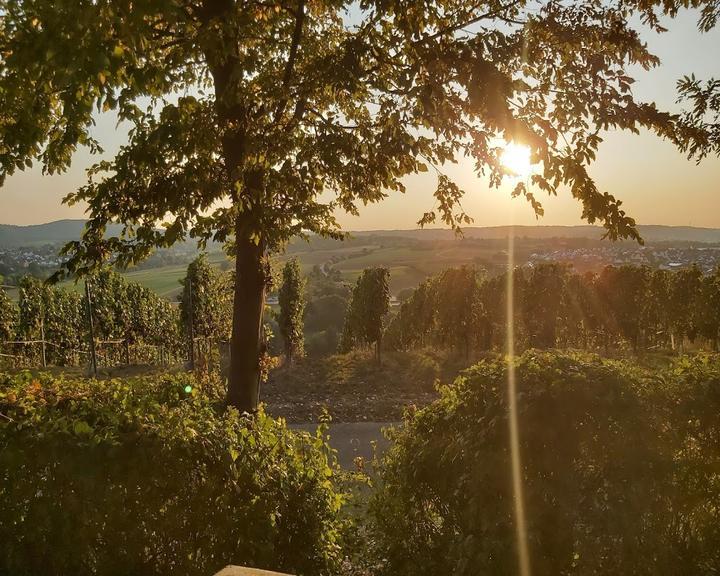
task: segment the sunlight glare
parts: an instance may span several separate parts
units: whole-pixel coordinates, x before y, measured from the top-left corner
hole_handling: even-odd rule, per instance
[[[507,328],[506,332],[508,392],[508,421],[509,425],[512,483],[514,502],[514,512],[520,576],[531,576],[523,489],[522,466],[520,450],[520,437],[518,417],[516,376],[515,372],[514,297],[515,240],[512,226],[508,236],[508,268],[506,278],[506,314]]]
[[[514,176],[524,179],[528,177],[532,170],[532,165],[530,157],[530,150],[527,146],[511,142],[505,145],[501,158],[501,164]]]

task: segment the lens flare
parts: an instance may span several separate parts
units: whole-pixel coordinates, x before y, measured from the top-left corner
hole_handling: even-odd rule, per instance
[[[531,155],[530,149],[526,146],[511,142],[505,145],[504,149],[501,155],[501,164],[514,176],[525,180],[530,174],[532,170]]]
[[[527,538],[527,532],[523,488],[518,416],[515,365],[514,318],[514,232],[511,226],[508,238],[508,265],[506,290],[507,340],[508,414],[511,461],[512,483],[514,502],[514,510],[518,556],[519,572],[520,576],[531,576],[530,561]]]

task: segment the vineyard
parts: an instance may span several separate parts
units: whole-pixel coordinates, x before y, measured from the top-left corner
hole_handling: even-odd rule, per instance
[[[227,354],[231,331],[232,277],[213,268],[203,255],[191,263],[181,284],[180,302],[173,303],[107,269],[87,279],[85,294],[46,284],[29,276],[21,281],[17,305],[0,291],[0,364],[5,367],[92,366],[93,347],[98,367],[137,364],[170,365],[180,362],[208,366]],[[695,266],[673,272],[634,266],[606,267],[600,274],[577,274],[561,263],[514,269],[513,278],[514,337],[519,348],[562,348],[643,351],[701,348],[716,350],[720,341],[720,270],[706,276]],[[507,327],[505,312],[507,275],[486,276],[473,267],[450,268],[420,284],[397,310],[389,307],[388,270],[370,268],[361,276],[346,309],[343,336],[337,348],[342,352],[374,345],[376,350],[404,351],[429,347],[461,353],[468,359],[473,353],[504,350]],[[308,311],[315,316],[328,303],[324,295],[308,302],[307,313],[295,311],[290,325],[280,312],[275,328],[282,343],[292,334],[298,351],[302,352],[302,332],[312,335],[325,328],[313,319],[312,325],[304,326]],[[283,347],[274,345],[270,352],[278,355]],[[303,291],[304,300],[305,280],[293,289]],[[273,339],[268,324],[265,339]],[[325,356],[336,351],[331,348],[320,353]],[[299,283],[296,269],[292,282]]]
[[[518,348],[575,348],[595,350],[626,349],[633,351],[672,349],[681,351],[689,345],[717,349],[720,338],[720,270],[707,276],[694,266],[674,272],[634,266],[607,267],[599,274],[576,274],[563,265],[554,263],[515,269],[512,277],[514,297],[513,314],[515,341]],[[467,356],[473,351],[504,349],[507,329],[506,314],[507,274],[486,278],[470,267],[450,268],[421,284],[401,307],[399,313],[391,320],[383,339],[390,349],[403,350],[428,346],[457,349]]]
[[[166,366],[182,362],[202,366],[212,361],[217,362],[229,339],[227,320],[225,276],[212,269],[203,255],[191,264],[183,281],[184,289],[179,303],[173,303],[160,297],[149,289],[125,280],[117,272],[107,269],[85,279],[85,294],[44,283],[30,276],[23,277],[19,287],[19,299],[16,305],[0,290],[0,365],[9,368],[57,366],[107,368],[120,365],[143,364]]]

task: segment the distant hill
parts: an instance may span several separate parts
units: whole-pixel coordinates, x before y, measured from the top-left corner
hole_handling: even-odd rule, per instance
[[[0,248],[7,248],[62,243],[80,238],[85,222],[84,220],[60,220],[44,224],[24,226],[0,224]],[[579,226],[526,226],[468,227],[464,228],[465,238],[490,239],[506,238],[512,229],[517,238],[585,238],[598,239],[602,237],[604,229],[598,226],[583,225]],[[637,227],[646,242],[662,242],[666,241],[689,242],[720,243],[720,229],[676,226],[645,225]],[[378,237],[412,238],[419,240],[448,240],[454,238],[454,233],[447,229],[417,229],[413,230],[391,230],[351,231],[351,236],[358,239],[369,236]],[[120,225],[109,226],[108,235],[119,234]],[[328,244],[336,244],[332,240]]]
[[[36,246],[46,244],[62,243],[80,238],[85,224],[85,220],[74,220],[66,219],[43,224],[23,226],[0,224],[0,248],[10,248],[26,246]],[[120,226],[111,226],[108,234],[117,234],[120,230]]]
[[[581,238],[600,239],[606,230],[600,226],[581,225],[579,226],[507,226],[485,227],[469,227],[463,228],[464,237],[480,239],[496,239],[507,238],[512,229],[516,238],[535,238],[539,239],[562,238]],[[638,229],[645,242],[689,242],[720,243],[720,229],[679,226],[645,225],[639,225]],[[413,230],[390,230],[356,231],[350,234],[356,237],[369,236],[402,237],[430,240],[446,240],[454,238],[454,232],[447,229],[417,229]]]

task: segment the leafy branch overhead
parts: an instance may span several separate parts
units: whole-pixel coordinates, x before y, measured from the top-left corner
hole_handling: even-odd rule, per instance
[[[679,93],[694,105],[686,114],[672,115],[633,98],[629,65],[651,68],[660,64],[640,39],[638,20],[647,28],[661,30],[659,17],[689,6],[700,9],[700,30],[712,29],[718,16],[718,3],[693,0],[674,2],[465,2],[446,0],[430,3],[366,0],[357,5],[336,1],[249,2],[184,0],[84,1],[2,0],[0,32],[0,180],[38,161],[49,174],[66,169],[78,144],[100,151],[91,131],[96,113],[111,110],[132,126],[128,142],[112,160],[100,162],[90,170],[88,184],[67,197],[67,202],[88,202],[91,220],[84,242],[69,246],[71,271],[116,254],[122,264],[144,257],[152,246],[166,246],[185,236],[224,241],[238,234],[272,249],[300,233],[339,234],[334,209],[356,212],[359,204],[379,201],[390,191],[404,191],[404,176],[442,166],[464,155],[474,159],[476,170],[498,186],[506,175],[499,161],[498,141],[517,140],[532,148],[532,160],[543,168],[532,177],[531,187],[553,195],[567,188],[582,204],[585,219],[604,223],[611,237],[639,237],[617,198],[598,189],[587,173],[606,129],[652,130],[695,158],[718,152],[717,115],[717,81],[682,80]],[[441,174],[433,210],[417,212],[423,225],[438,220],[453,227],[468,221],[459,204],[464,191]],[[126,224],[123,239],[103,239],[104,227],[113,220]],[[543,210],[535,194],[523,189],[536,210]],[[241,213],[249,215],[239,231],[235,223]]]

